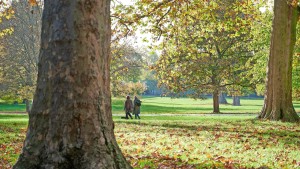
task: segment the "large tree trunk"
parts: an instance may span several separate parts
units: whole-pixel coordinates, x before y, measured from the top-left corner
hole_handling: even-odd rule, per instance
[[[110,0],[45,0],[42,28],[42,39],[37,87],[32,108],[32,110],[29,115],[29,125],[26,138],[23,147],[23,151],[14,167],[16,169],[96,169],[131,168],[122,154],[116,142],[113,130],[113,124],[111,110],[110,79],[109,65],[110,63],[110,11]]]
[[[215,90],[213,93],[213,113],[220,113],[219,104],[219,94],[218,90]]]
[[[263,108],[258,118],[276,120],[288,121],[292,122],[299,121],[299,118],[294,109],[292,102],[292,59],[294,46],[296,38],[296,26],[298,18],[298,10],[294,7],[288,5],[286,0],[275,0],[274,9],[273,29],[272,34],[267,76],[266,91]]]

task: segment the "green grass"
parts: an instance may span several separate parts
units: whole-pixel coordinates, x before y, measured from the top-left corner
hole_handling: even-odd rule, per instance
[[[143,168],[145,163],[154,164],[154,168],[158,168],[163,165],[172,168],[183,166],[192,166],[192,168],[228,168],[232,167],[241,168],[258,168],[264,166],[270,168],[300,168],[300,128],[298,124],[276,122],[258,121],[253,120],[253,116],[246,116],[230,115],[228,116],[175,116],[143,117],[142,121],[132,120],[125,120],[115,119],[117,125],[115,130],[119,145],[128,159],[135,168]]]
[[[168,97],[141,97],[142,103],[141,110],[142,114],[192,114],[211,113],[213,109],[212,105],[213,103],[211,98],[204,100],[196,100],[188,98],[172,99]],[[259,113],[262,108],[263,104],[263,99],[261,98],[252,99],[248,98],[241,98],[241,106],[233,106],[230,104],[225,104],[227,105],[221,104],[220,107],[220,111],[223,113],[252,113],[254,114]],[[124,114],[123,107],[123,102],[126,101],[122,98],[114,98],[112,101],[112,110],[113,114]],[[297,112],[300,112],[300,102],[298,101],[293,103]],[[232,98],[227,98],[228,103],[232,103]]]
[[[142,116],[142,120],[123,120],[118,116],[114,116],[115,126],[115,133],[117,141],[123,153],[132,166],[137,169],[146,168],[200,168],[258,168],[264,166],[270,168],[288,168],[286,169],[300,168],[300,128],[299,124],[277,122],[261,121],[254,120],[255,115],[209,115],[203,114],[190,116],[180,115],[172,115]],[[27,115],[0,115],[0,168],[11,168],[21,150],[22,143],[24,138],[28,119]]]
[[[0,115],[0,168],[12,168],[12,165],[16,160],[21,151],[22,144],[25,136],[25,131],[27,126],[28,120],[28,116],[26,115]]]
[[[212,99],[210,98],[203,100],[196,100],[188,98],[172,99],[168,97],[141,97],[142,102],[142,106],[141,108],[142,114],[194,114],[211,113],[213,108],[212,105]],[[246,113],[250,113],[255,114],[259,112],[262,108],[263,104],[263,98],[250,99],[252,98],[241,98],[241,106],[233,106],[230,104],[225,104],[227,105],[221,104],[220,107],[220,111],[223,113],[239,113],[237,114]],[[0,102],[0,112],[25,112],[25,104],[19,104],[17,105]],[[123,107],[124,102],[124,98],[112,98],[112,113],[117,114],[124,115]],[[300,112],[300,102],[295,100],[294,105],[297,112]],[[232,100],[229,96],[227,99],[228,103],[232,103]]]
[[[25,104],[20,104],[16,105],[12,104],[0,103],[0,112],[25,112]]]

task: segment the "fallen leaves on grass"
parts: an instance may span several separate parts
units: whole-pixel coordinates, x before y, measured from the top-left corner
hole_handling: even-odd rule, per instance
[[[0,126],[0,134],[1,132],[0,139],[0,168],[3,169],[10,169],[16,161],[18,156],[21,152],[23,141],[25,137],[25,129],[17,127],[13,128],[7,126],[1,125]]]
[[[260,122],[243,124],[228,123],[224,124],[220,123],[214,126],[208,123],[199,125],[197,122],[191,123],[182,123],[176,122],[176,126],[173,121],[162,121],[169,124],[157,124],[160,122],[145,122],[145,124],[140,124],[124,123],[118,124],[115,131],[117,140],[125,156],[134,168],[138,169],[147,168],[180,168],[184,169],[189,168],[218,168],[229,169],[268,168],[295,168],[299,167],[300,149],[297,139],[290,136],[300,136],[300,134],[295,132],[300,126],[283,127],[284,124],[272,126],[272,121],[265,126],[258,124]]]
[[[268,122],[258,122],[252,123],[251,121],[231,122],[225,122],[220,121],[217,125],[208,119],[204,121],[163,121],[159,122],[145,121],[142,123],[116,123],[115,134],[119,145],[124,155],[134,168],[139,169],[151,169],[156,168],[161,169],[178,168],[176,169],[203,168],[237,169],[272,168],[300,168],[300,155],[299,126],[280,123]],[[3,169],[11,168],[21,150],[23,140],[25,137],[25,131],[24,126],[12,125],[11,127],[0,124],[0,168]]]

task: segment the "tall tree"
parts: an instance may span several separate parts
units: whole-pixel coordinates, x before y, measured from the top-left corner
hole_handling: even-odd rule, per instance
[[[32,110],[29,115],[29,125],[22,153],[14,167],[16,169],[52,168],[59,169],[71,168],[84,169],[115,168],[131,168],[131,166],[127,163],[118,146],[113,131],[113,124],[111,110],[110,77],[109,64],[110,66],[110,0],[97,0],[93,1],[87,0],[45,0],[42,22],[42,30],[41,47],[38,68],[38,76],[37,87],[32,108]]]
[[[194,1],[184,4],[179,4],[173,8],[179,8],[175,13],[170,6],[170,14],[166,16],[171,18],[169,24],[164,24],[160,27],[161,35],[165,37],[162,46],[163,51],[156,67],[160,83],[168,87],[168,89],[176,93],[188,91],[193,91],[193,97],[197,97],[204,93],[211,93],[213,96],[213,113],[220,113],[219,104],[219,94],[226,87],[232,85],[241,83],[240,78],[235,78],[248,69],[244,66],[248,59],[253,56],[253,49],[251,45],[253,40],[251,31],[252,23],[257,12],[254,5],[251,1],[238,1],[234,0],[228,1],[221,1],[215,0],[210,2],[201,3]]]
[[[299,17],[299,9],[297,1],[275,0],[274,3],[274,11],[273,28],[272,33],[267,75],[266,90],[263,109],[258,117],[262,119],[279,120],[293,122],[299,121],[299,117],[295,111],[292,102],[292,66],[294,47],[296,40],[296,28]]]

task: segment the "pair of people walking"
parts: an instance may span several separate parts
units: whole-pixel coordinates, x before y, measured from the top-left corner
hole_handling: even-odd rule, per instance
[[[128,96],[127,95],[126,100],[124,104],[124,108],[126,115],[126,117],[124,118],[128,119],[130,117],[132,120],[132,117],[130,113],[131,112],[133,111],[134,116],[135,114],[135,119],[140,119],[140,115],[139,117],[140,111],[141,102],[136,95],[134,98],[134,100],[132,103],[132,99],[131,101],[130,96]]]

